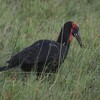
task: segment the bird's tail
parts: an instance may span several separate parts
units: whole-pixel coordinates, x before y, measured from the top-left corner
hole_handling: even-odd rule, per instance
[[[3,66],[4,67],[0,66],[0,72],[3,71],[5,71],[15,68],[15,67]],[[16,67],[18,67],[17,65]]]
[[[7,66],[3,66],[2,68],[0,65],[0,72],[3,71],[9,70]]]

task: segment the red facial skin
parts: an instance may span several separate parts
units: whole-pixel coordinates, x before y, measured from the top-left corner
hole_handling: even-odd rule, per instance
[[[71,43],[73,38],[72,33],[73,29],[76,29],[78,27],[73,21],[72,26],[69,38],[70,43]]]
[[[73,21],[72,26],[72,28],[75,29],[79,28],[78,27]]]

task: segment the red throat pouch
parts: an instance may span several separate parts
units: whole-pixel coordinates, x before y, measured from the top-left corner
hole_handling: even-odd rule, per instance
[[[73,38],[72,33],[72,28],[70,33],[69,40],[71,44]]]

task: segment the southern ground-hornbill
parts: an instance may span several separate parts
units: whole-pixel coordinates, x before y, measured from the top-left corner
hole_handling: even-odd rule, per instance
[[[71,21],[69,21],[65,23],[63,27],[62,27],[59,35],[57,41],[49,40],[39,40],[35,42],[35,43],[28,47],[11,57],[12,58],[8,61],[8,66],[2,67],[0,67],[0,71],[5,71],[10,69],[15,68],[19,66],[23,71],[28,72],[32,71],[32,70],[37,72],[37,75],[39,75],[43,72],[45,73],[49,73],[56,72],[61,64],[62,64],[67,55],[70,45],[71,41],[72,43],[72,38],[75,37],[79,43],[81,48],[82,46],[82,44],[79,31],[79,27],[73,22]]]

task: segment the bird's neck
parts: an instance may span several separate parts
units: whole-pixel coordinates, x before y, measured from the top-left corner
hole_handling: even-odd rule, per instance
[[[70,29],[62,28],[58,37],[57,42],[62,44],[62,45],[67,46],[68,49],[70,45],[70,43],[69,39],[70,33],[71,30]]]

